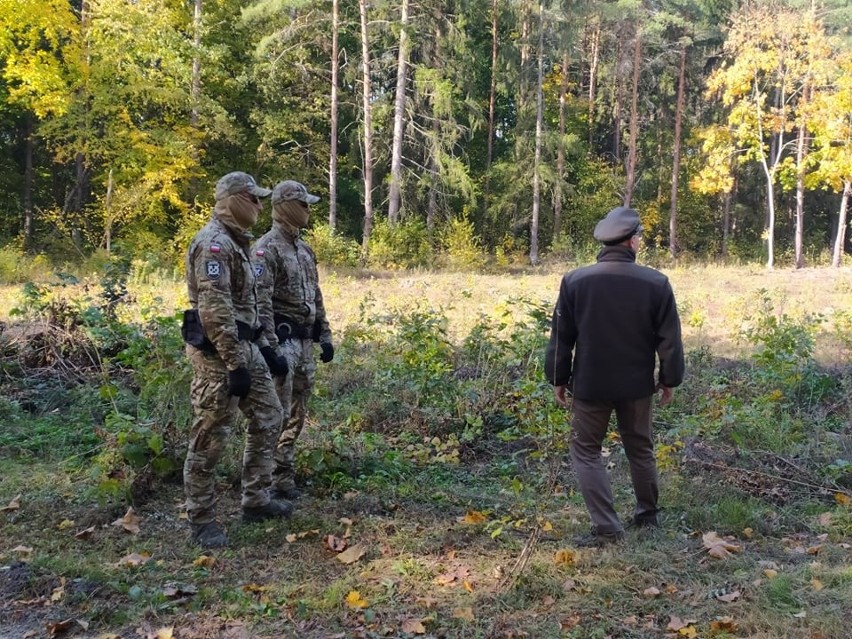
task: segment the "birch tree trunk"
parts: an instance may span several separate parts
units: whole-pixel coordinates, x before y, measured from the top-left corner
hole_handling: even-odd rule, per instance
[[[805,188],[804,184],[805,172],[804,160],[808,149],[807,126],[807,117],[803,114],[798,133],[796,157],[796,201],[794,246],[795,256],[795,268],[799,269],[804,267],[803,244],[804,204],[804,196]],[[805,113],[808,96],[808,87],[804,86],[802,94],[802,99],[800,103],[800,112]]]
[[[540,1],[539,8],[539,36],[537,58],[536,110],[535,147],[534,161],[532,217],[530,231],[530,263],[536,266],[539,262],[539,253],[538,238],[540,207],[540,196],[541,184],[540,171],[543,129],[543,64],[544,4]]]
[[[339,9],[339,0],[332,0],[332,43],[331,66],[330,145],[329,170],[329,213],[328,224],[333,231],[336,227],[337,221],[337,177],[338,155],[338,124],[339,100],[338,91],[339,59],[339,30],[340,26]]]
[[[632,94],[630,124],[629,144],[626,171],[626,180],[624,202],[624,206],[629,207],[632,199],[635,183],[637,152],[638,126],[638,88],[641,65],[641,37],[637,27],[635,37],[633,63]]]
[[[368,0],[359,0],[359,4],[361,27],[363,77],[363,145],[364,213],[364,221],[362,245],[362,260],[366,261],[369,249],[369,242],[373,224],[372,193],[373,170],[372,159],[372,147],[371,96],[370,58],[368,34],[367,4]]]
[[[402,0],[400,22],[400,30],[395,99],[394,104],[394,120],[388,212],[388,223],[395,226],[398,222],[401,205],[402,155],[406,82],[407,76],[408,46],[408,18],[409,0]]]
[[[672,169],[669,230],[670,234],[669,241],[669,248],[672,259],[676,258],[679,250],[677,238],[677,217],[678,195],[682,127],[682,123],[685,99],[685,73],[687,50],[686,44],[682,44],[680,56],[678,87],[676,103]]]
[[[847,215],[849,198],[852,193],[852,181],[846,180],[844,183],[844,187],[839,214],[838,224],[832,260],[832,267],[838,267],[841,265],[845,242],[845,238],[847,223]]]

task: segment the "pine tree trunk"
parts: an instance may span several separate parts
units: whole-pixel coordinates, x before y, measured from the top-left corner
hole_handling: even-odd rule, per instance
[[[202,17],[203,0],[194,0],[193,27],[193,52],[190,93],[190,113],[189,122],[191,127],[196,128],[199,123],[199,106],[201,91],[201,51]],[[188,189],[189,202],[195,203],[197,199],[199,190],[199,182],[197,177],[192,177],[189,182]],[[199,151],[194,145],[191,154],[197,165],[199,162]]]
[[[397,71],[396,90],[394,105],[394,120],[388,214],[388,223],[395,226],[398,222],[401,205],[402,155],[405,99],[405,91],[407,75],[408,45],[408,18],[409,0],[402,0],[401,8],[399,45]]]
[[[539,228],[541,179],[540,171],[543,130],[543,59],[544,5],[542,1],[539,6],[539,36],[537,62],[536,109],[535,148],[533,186],[533,202],[530,232],[530,263],[536,266],[539,262],[538,232]]]
[[[570,60],[568,51],[564,51],[562,65],[562,80],[560,88],[559,105],[559,138],[557,147],[556,178],[553,201],[553,240],[557,241],[561,233],[562,217],[563,177],[565,162],[565,148],[564,144],[566,125],[566,103],[568,88],[568,69]]]
[[[617,38],[615,58],[617,67],[614,82],[614,108],[612,128],[613,132],[612,150],[613,156],[617,162],[621,162],[621,135],[623,104],[623,75],[621,72],[623,54],[622,49],[621,38]]]
[[[678,189],[680,166],[682,123],[685,100],[685,72],[687,52],[686,44],[682,44],[680,56],[678,87],[676,103],[672,169],[670,211],[669,230],[670,234],[669,241],[670,256],[675,259],[679,250],[677,238],[677,219]]]
[[[491,166],[493,159],[493,143],[495,127],[496,91],[497,63],[498,45],[497,36],[498,0],[492,0],[491,15],[491,31],[492,41],[491,64],[491,71],[489,97],[488,136],[487,142],[486,165],[486,200],[489,194],[488,191],[488,177],[487,173]]]
[[[596,21],[592,28],[591,41],[592,52],[589,70],[588,105],[588,137],[589,149],[591,152],[594,139],[594,130],[595,106],[597,83],[597,74],[599,62],[600,48],[600,24]]]
[[[333,0],[332,7],[332,43],[331,66],[331,97],[330,130],[329,184],[329,213],[328,222],[331,229],[336,229],[337,221],[337,177],[338,155],[338,136],[339,98],[338,94],[339,56],[339,30],[340,26],[339,9],[339,0]]]
[[[25,252],[29,252],[33,248],[34,224],[33,189],[34,177],[33,159],[34,147],[34,130],[32,118],[28,117],[25,126],[24,170],[23,193],[23,206],[24,210],[23,229],[23,248]]]
[[[108,182],[105,203],[105,248],[108,255],[111,253],[112,226],[113,221],[111,207],[113,191],[113,169],[110,169],[108,176]]]
[[[638,123],[638,89],[641,66],[641,38],[637,28],[635,36],[633,63],[632,94],[630,124],[630,132],[626,174],[626,183],[624,201],[624,206],[629,207],[631,202],[635,185],[636,164],[637,158]]]
[[[835,240],[832,262],[833,267],[840,267],[844,251],[847,222],[847,215],[849,198],[852,193],[852,181],[846,180],[844,186],[839,213],[837,232]]]
[[[370,61],[369,48],[367,10],[367,0],[359,0],[362,48],[363,84],[363,144],[364,212],[364,222],[362,246],[362,260],[366,261],[368,254],[370,237],[373,224],[372,195],[373,168],[372,161],[371,85]]]

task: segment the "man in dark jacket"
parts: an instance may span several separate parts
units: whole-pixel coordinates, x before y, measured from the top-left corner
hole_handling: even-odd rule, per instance
[[[657,526],[658,480],[653,446],[651,400],[656,391],[661,393],[660,406],[669,403],[685,372],[680,324],[673,292],[667,278],[656,270],[635,264],[642,228],[637,211],[621,206],[610,212],[597,225],[593,236],[604,244],[595,264],[566,274],[562,280],[545,361],[545,371],[549,382],[555,387],[556,402],[567,408],[573,407],[571,459],[593,525],[591,535],[577,541],[580,545],[602,545],[620,540],[625,530],[614,509],[609,477],[601,456],[602,445],[613,410],[630,467],[637,502],[632,524],[638,526]],[[659,368],[655,382],[655,359],[659,357]]]

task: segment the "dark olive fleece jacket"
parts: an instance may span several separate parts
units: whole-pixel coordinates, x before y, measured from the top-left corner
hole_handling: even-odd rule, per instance
[[[545,375],[553,386],[570,385],[573,396],[580,399],[620,401],[648,397],[655,392],[655,356],[659,357],[658,381],[665,386],[676,387],[684,380],[684,359],[680,322],[672,289],[666,276],[651,268],[637,265],[635,252],[626,245],[606,246],[599,253],[596,264],[567,273],[563,278],[552,321],[551,335],[545,358]]]

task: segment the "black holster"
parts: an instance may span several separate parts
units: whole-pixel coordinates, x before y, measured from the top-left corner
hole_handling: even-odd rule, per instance
[[[183,321],[181,329],[181,335],[186,343],[206,353],[215,354],[216,350],[212,342],[209,340],[204,332],[197,309],[189,309],[184,311],[183,316]]]
[[[280,343],[290,339],[306,339],[313,338],[314,330],[313,325],[298,323],[290,317],[276,314],[274,317],[275,325],[275,331]]]
[[[189,309],[184,311],[183,316],[183,323],[181,329],[181,335],[186,343],[208,354],[214,354],[217,352],[214,345],[205,334],[201,320],[197,309]],[[262,336],[263,330],[262,326],[253,327],[247,323],[237,320],[236,323],[238,339],[242,341],[256,341]]]

